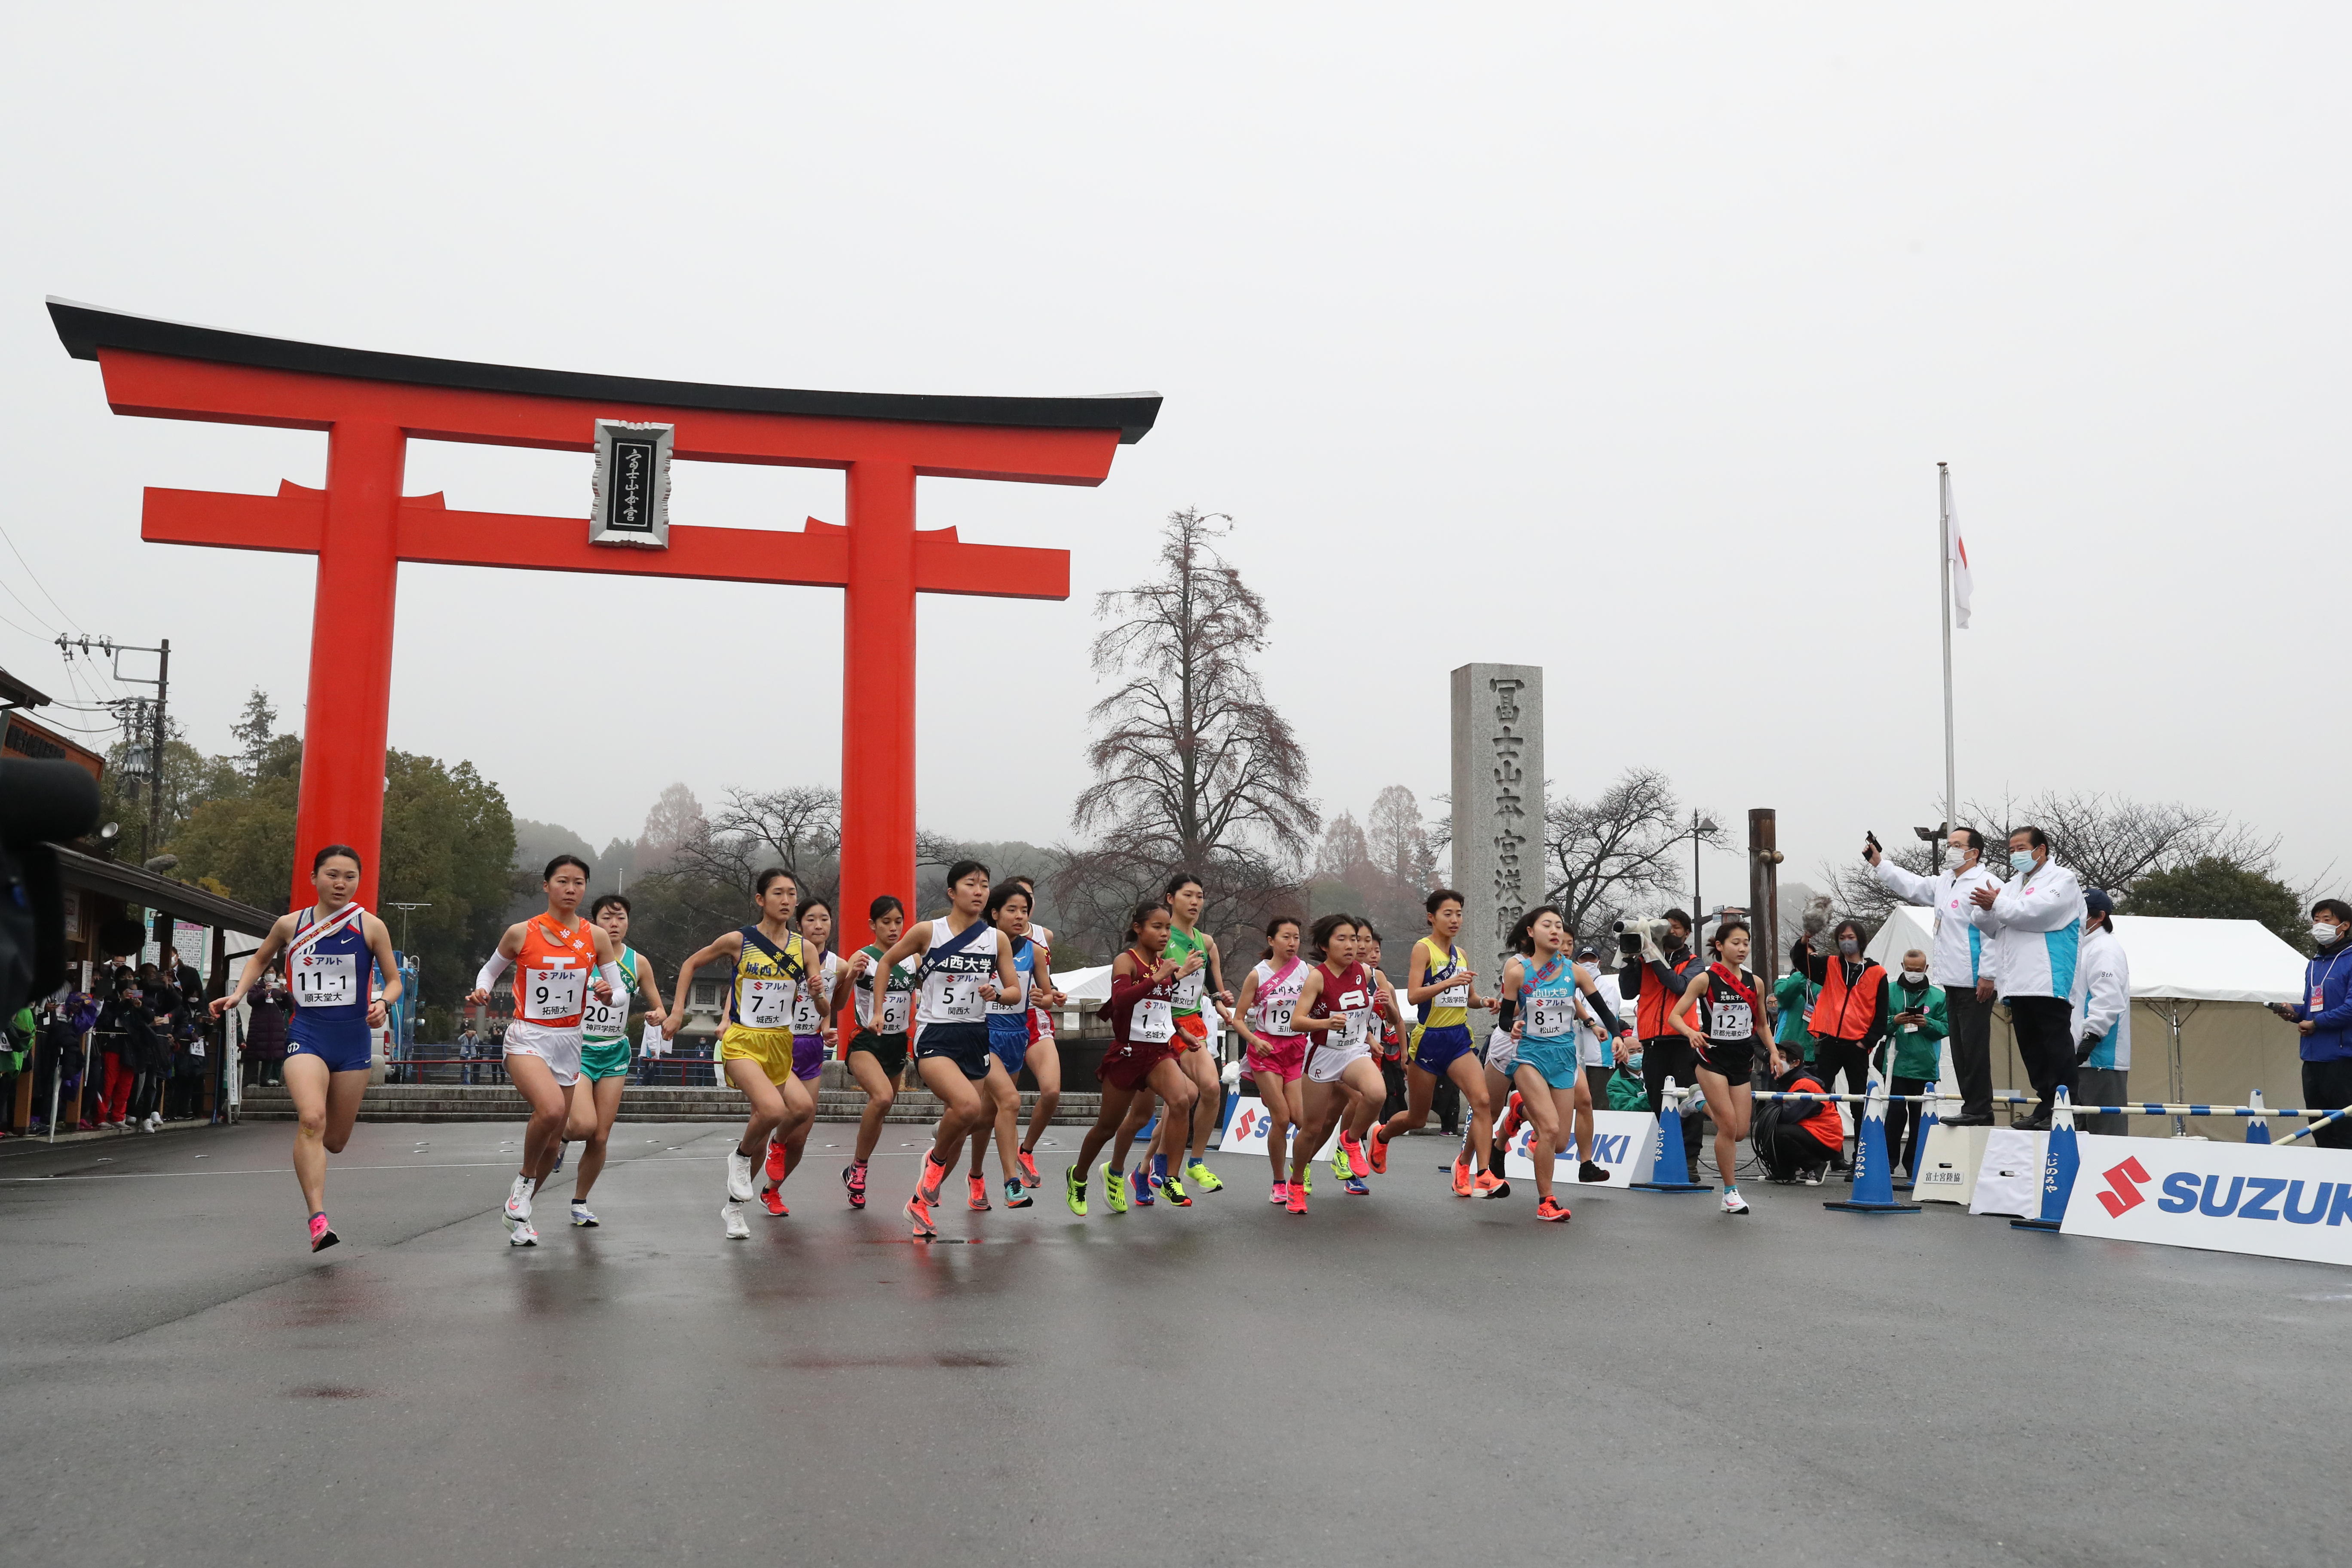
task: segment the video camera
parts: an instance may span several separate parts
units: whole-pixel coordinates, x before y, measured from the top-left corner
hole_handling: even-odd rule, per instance
[[[1662,952],[1671,945],[1672,938],[1667,922],[1662,917],[1618,919],[1612,926],[1621,952],[1625,959],[1638,958],[1645,945],[1654,945]]]
[[[53,841],[78,837],[94,828],[100,808],[96,781],[72,762],[0,759],[0,1016],[12,1016],[30,999],[54,991],[65,978],[63,897]]]

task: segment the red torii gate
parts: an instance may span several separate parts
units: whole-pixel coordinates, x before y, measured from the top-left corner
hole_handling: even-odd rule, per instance
[[[325,490],[282,483],[276,497],[147,488],[141,536],[149,541],[316,554],[318,564],[292,899],[312,898],[306,869],[318,846],[348,841],[367,855],[361,901],[376,902],[397,570],[400,561],[836,586],[845,589],[841,911],[845,938],[863,936],[866,902],[885,890],[911,898],[914,883],[915,594],[924,592],[1066,599],[1067,552],[961,543],[952,530],[915,529],[916,479],[923,475],[1095,486],[1106,478],[1117,448],[1152,428],[1159,395],[1064,398],[961,397],[763,389],[527,369],[315,345],[131,316],[51,299],[48,310],[68,353],[100,363],[110,407],[118,414],[322,430],[330,436]],[[441,496],[403,497],[405,444],[412,437],[589,452],[599,419],[674,426],[675,458],[845,469],[846,526],[809,520],[803,532],[673,525],[666,550],[591,545],[588,519],[449,510]]]

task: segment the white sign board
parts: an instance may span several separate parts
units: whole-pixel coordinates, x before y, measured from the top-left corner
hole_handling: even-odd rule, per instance
[[[1609,1170],[1608,1183],[1578,1184],[1578,1155],[1572,1136],[1567,1152],[1555,1156],[1555,1181],[1559,1186],[1624,1187],[1649,1180],[1655,1157],[1655,1118],[1646,1112],[1597,1110],[1594,1114],[1594,1162]],[[1535,1172],[1529,1152],[1533,1133],[1532,1123],[1524,1124],[1506,1147],[1505,1176],[1532,1181]]]
[[[2080,1166],[2062,1226],[2063,1233],[2352,1266],[2352,1152],[2281,1145],[2084,1135],[2079,1138]]]
[[[2048,1135],[2042,1132],[1996,1127],[1986,1137],[1969,1210],[1969,1214],[2035,1218],[2041,1214],[2042,1178]]]
[[[1220,1153],[1266,1153],[1271,1118],[1261,1099],[1255,1096],[1237,1096],[1231,1108],[1219,1145]],[[1315,1158],[1328,1164],[1339,1139],[1337,1128]]]

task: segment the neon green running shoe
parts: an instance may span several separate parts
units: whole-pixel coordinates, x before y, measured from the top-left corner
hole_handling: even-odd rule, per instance
[[[1087,1213],[1087,1203],[1086,1194],[1086,1183],[1082,1180],[1077,1167],[1074,1165],[1066,1172],[1066,1200],[1070,1210],[1076,1216],[1084,1217]]]
[[[1223,1184],[1204,1163],[1197,1160],[1191,1163],[1185,1169],[1185,1177],[1198,1186],[1203,1193],[1212,1193],[1221,1190]]]
[[[1334,1176],[1344,1179],[1354,1174],[1344,1143],[1333,1146],[1330,1163]]]
[[[1107,1204],[1113,1214],[1123,1214],[1129,1210],[1129,1201],[1126,1178],[1118,1171],[1107,1169],[1105,1175],[1105,1193]]]
[[[1186,1194],[1180,1179],[1172,1173],[1160,1180],[1160,1189],[1161,1196],[1173,1206],[1191,1206],[1192,1201]]]
[[[1311,1182],[1312,1162],[1307,1166],[1305,1179],[1301,1185],[1301,1191],[1311,1196],[1312,1185]]]

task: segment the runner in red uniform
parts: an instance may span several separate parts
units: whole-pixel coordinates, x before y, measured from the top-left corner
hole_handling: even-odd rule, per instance
[[[1185,1126],[1197,1091],[1179,1058],[1186,1041],[1175,1024],[1175,999],[1181,967],[1165,955],[1172,923],[1167,904],[1156,900],[1138,906],[1130,914],[1127,930],[1128,948],[1113,962],[1110,1000],[1104,1010],[1110,1022],[1114,1043],[1098,1069],[1103,1096],[1097,1121],[1084,1137],[1078,1158],[1066,1174],[1066,1199],[1073,1215],[1086,1215],[1087,1174],[1095,1159],[1118,1131],[1139,1092],[1159,1095],[1171,1121]],[[1118,1167],[1115,1162],[1107,1173],[1114,1213],[1128,1206],[1118,1186]]]
[[[1345,1113],[1350,1120],[1340,1143],[1354,1170],[1370,1169],[1360,1142],[1386,1090],[1372,1054],[1373,1018],[1379,999],[1370,974],[1357,958],[1361,921],[1347,914],[1329,914],[1315,922],[1309,950],[1318,961],[1302,985],[1292,1026],[1311,1038],[1304,1081],[1303,1124],[1294,1142],[1286,1208],[1290,1214],[1306,1214],[1307,1165]],[[1361,1176],[1350,1175],[1347,1190],[1360,1194],[1367,1189]]]

